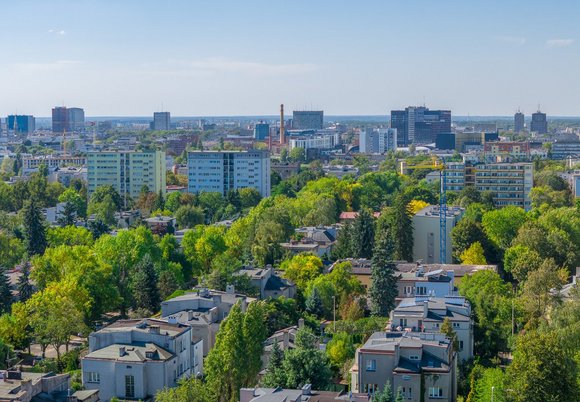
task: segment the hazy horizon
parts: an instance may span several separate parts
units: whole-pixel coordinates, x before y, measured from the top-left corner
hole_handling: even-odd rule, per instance
[[[0,64],[0,117],[15,113],[48,116],[55,105],[84,107],[87,116],[129,116],[152,115],[154,111],[167,110],[175,116],[253,116],[276,115],[281,102],[288,109],[323,109],[328,116],[382,115],[391,110],[424,103],[432,109],[450,109],[454,115],[511,116],[519,107],[527,116],[540,108],[550,116],[580,116],[580,81],[578,77],[580,28],[576,21],[580,11],[580,2],[565,0],[548,2],[535,0],[469,2],[454,0],[439,2],[420,0],[409,2],[369,0],[355,4],[345,0],[296,1],[266,0],[196,2],[177,0],[167,3],[150,0],[110,1],[25,0],[3,3],[1,33],[4,57]]]

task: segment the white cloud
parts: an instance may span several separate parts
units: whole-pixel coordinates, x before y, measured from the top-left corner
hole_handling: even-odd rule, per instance
[[[61,29],[50,29],[49,28],[48,33],[60,36],[62,36],[66,35],[66,31]]]
[[[573,44],[575,40],[571,39],[551,39],[546,41],[546,45],[549,47],[567,47]]]
[[[495,40],[505,43],[514,45],[523,46],[526,42],[526,38],[522,37],[512,36],[497,36],[496,35]]]

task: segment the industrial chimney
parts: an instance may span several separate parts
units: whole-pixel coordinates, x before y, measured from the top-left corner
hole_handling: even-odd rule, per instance
[[[284,106],[282,103],[280,106],[280,144],[281,146],[285,144],[286,140],[285,141],[285,136],[284,117]]]

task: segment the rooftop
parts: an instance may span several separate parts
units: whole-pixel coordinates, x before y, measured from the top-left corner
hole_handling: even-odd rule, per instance
[[[137,343],[136,342],[129,344],[122,344],[116,343],[94,351],[86,355],[85,358],[92,359],[96,359],[113,360],[121,362],[134,362],[157,361],[164,361],[169,360],[175,356],[172,353],[152,343]]]
[[[131,330],[149,333],[151,332],[151,328],[157,329],[158,327],[160,333],[174,337],[183,333],[189,330],[189,326],[177,323],[172,323],[162,320],[148,318],[146,319],[140,319],[120,320],[98,331],[99,333],[106,332],[123,332],[129,329]]]

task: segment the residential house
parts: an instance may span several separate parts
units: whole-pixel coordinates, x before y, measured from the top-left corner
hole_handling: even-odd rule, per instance
[[[277,343],[280,349],[283,351],[295,348],[295,340],[296,334],[298,330],[304,327],[304,319],[300,318],[298,324],[298,325],[282,329],[277,331],[267,339],[264,343],[262,358],[263,367],[266,368],[268,364],[272,349],[275,343]]]
[[[296,293],[296,288],[295,284],[279,276],[271,265],[268,265],[264,268],[257,268],[247,267],[237,272],[236,275],[246,275],[250,278],[251,284],[259,290],[261,299],[276,298],[282,296],[289,298],[294,298]]]
[[[40,398],[35,400],[52,401],[67,401],[67,391],[70,386],[70,373],[62,374],[22,372],[18,370],[0,370],[0,401],[21,402],[28,402]]]
[[[236,294],[233,286],[229,286],[226,292],[203,288],[197,289],[193,292],[164,301],[161,305],[161,316],[165,318],[170,317],[176,319],[180,323],[191,327],[192,336],[203,340],[203,356],[207,356],[210,350],[214,345],[217,332],[221,323],[227,316],[232,307],[240,301],[242,310],[245,311],[247,304],[257,300],[240,294]]]
[[[457,296],[433,297],[416,296],[415,298],[409,298],[403,299],[395,309],[391,312],[388,327],[390,331],[401,331],[422,332],[439,333],[444,320],[448,318],[457,336],[458,346],[458,356],[460,360],[467,360],[473,357],[473,321],[471,317],[471,307],[469,302],[465,298]]]
[[[435,399],[448,402],[455,402],[457,398],[457,357],[450,342],[443,334],[429,333],[395,332],[376,332],[356,351],[355,362],[351,370],[351,388],[353,393],[362,392],[371,394],[382,389],[388,380],[395,390],[401,389],[406,399],[413,402],[427,401]]]
[[[333,226],[305,227],[296,229],[296,234],[301,239],[279,244],[282,248],[289,251],[293,254],[297,254],[303,252],[309,252],[320,257],[329,256],[336,241],[338,234],[339,227],[335,225]]]
[[[203,341],[191,335],[191,327],[178,323],[173,317],[166,321],[157,319],[121,320],[89,335],[89,353],[82,358],[82,373],[83,385],[87,390],[98,389],[101,400],[108,401],[112,398],[129,399],[146,399],[152,397],[162,388],[175,386],[180,378],[196,375],[203,373],[203,363],[202,359]]]

